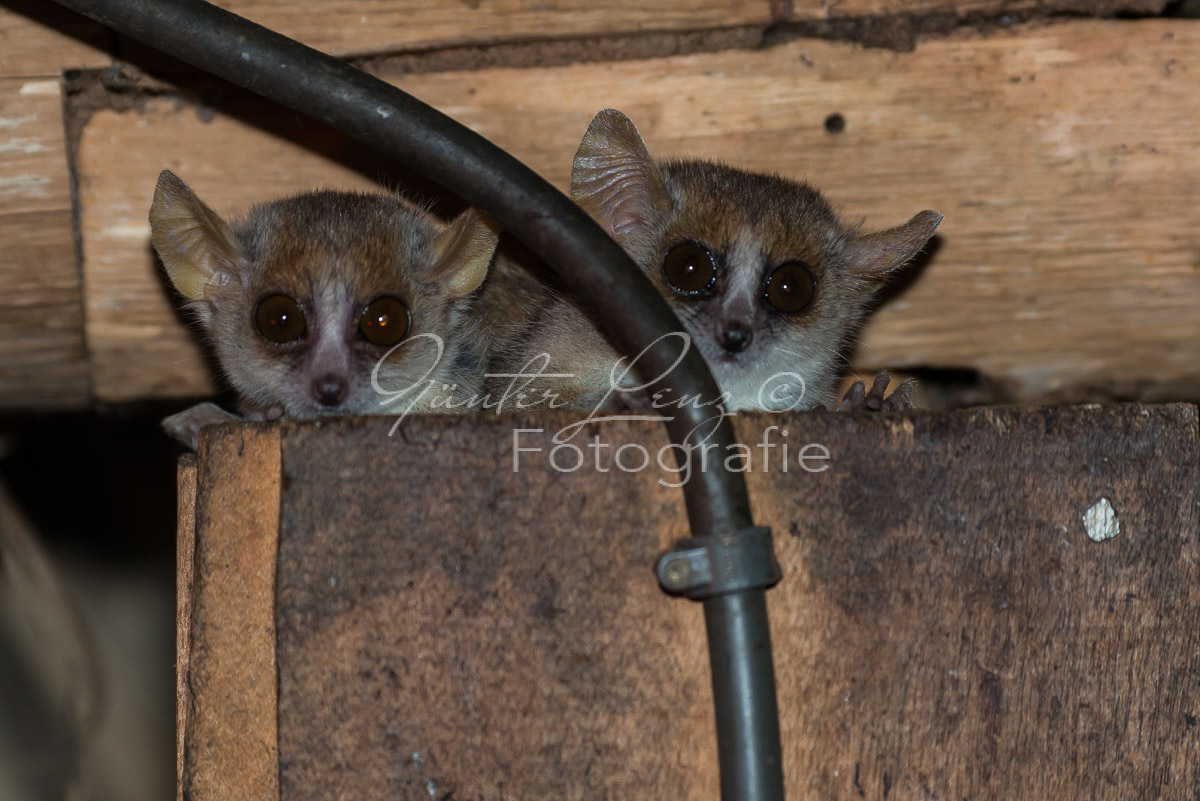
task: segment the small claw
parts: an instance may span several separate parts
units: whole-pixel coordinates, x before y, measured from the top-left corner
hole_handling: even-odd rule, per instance
[[[916,389],[917,383],[915,378],[908,378],[899,385],[884,401],[883,406],[883,410],[887,411],[908,410],[913,408],[912,399]]]
[[[875,378],[871,389],[867,394],[863,405],[867,410],[874,411],[880,411],[883,407],[885,400],[886,391],[891,379],[890,374],[886,371],[881,371]]]
[[[846,393],[836,411],[841,412],[853,411],[862,407],[866,391],[863,381],[855,381]]]
[[[909,378],[900,383],[892,393],[888,395],[887,390],[891,377],[887,371],[882,371],[874,378],[870,391],[866,390],[864,381],[854,381],[835,410],[841,412],[868,411],[874,412],[912,409],[912,399],[917,385],[915,379]]]

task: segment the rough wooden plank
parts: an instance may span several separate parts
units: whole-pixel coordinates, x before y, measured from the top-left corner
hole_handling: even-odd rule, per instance
[[[699,155],[812,180],[851,218],[866,217],[870,226],[891,226],[924,207],[947,213],[934,258],[870,324],[855,362],[857,370],[926,366],[974,369],[1006,385],[1013,398],[1026,399],[1119,385],[1131,393],[1170,398],[1200,391],[1200,340],[1195,335],[1194,309],[1200,304],[1200,206],[1191,201],[1200,173],[1197,96],[1189,76],[1200,71],[1200,30],[1182,20],[1134,22],[1081,22],[924,42],[914,53],[899,54],[807,39],[772,48],[630,62],[405,76],[399,83],[510,150],[562,187],[577,143],[594,111],[610,105],[629,112],[659,155]],[[363,184],[362,177],[326,163],[360,151],[319,133],[320,157],[274,137],[275,130],[303,140],[304,130],[291,115],[253,119],[268,132],[230,122],[219,112],[210,123],[165,101],[134,115],[98,114],[84,134],[80,155],[88,321],[97,395],[106,399],[203,393],[209,387],[198,349],[173,312],[149,253],[144,217],[159,168],[176,167],[221,209],[236,208],[279,191],[325,183]],[[823,123],[834,112],[844,116],[845,131],[831,135]]]
[[[987,410],[885,417],[818,414],[740,417],[738,433],[752,448],[747,476],[758,522],[772,526],[786,580],[770,594],[789,798],[1189,799],[1200,780],[1200,692],[1193,677],[1200,638],[1200,574],[1197,409],[1180,405]],[[639,443],[652,456],[667,443],[659,425],[620,423],[592,428],[582,470],[564,473],[551,466],[549,433],[520,433],[521,469],[513,471],[515,428],[553,431],[571,418],[413,418],[389,439],[390,419],[284,427],[278,599],[280,765],[283,795],[295,799],[383,795],[471,798],[711,798],[716,783],[706,656],[698,606],[658,594],[649,571],[656,552],[684,531],[682,504],[669,472],[615,468],[615,447]],[[1115,507],[1121,534],[1101,543],[1088,538],[1082,514],[1103,496]],[[805,473],[796,458],[807,442],[829,449],[828,470]],[[627,449],[623,465],[636,466],[639,452]]]
[[[224,0],[218,5],[326,52],[343,57],[376,56],[504,44],[534,44],[578,41],[578,53],[585,53],[587,38],[618,38],[650,34],[688,34],[744,27],[761,32],[774,23],[843,23],[835,32],[844,38],[887,42],[892,38],[879,33],[890,27],[908,29],[928,17],[959,19],[974,17],[985,20],[1003,15],[1033,17],[1064,12],[1108,17],[1119,12],[1159,13],[1167,0],[893,0],[811,0],[738,2],[734,0],[672,0],[651,4],[625,0],[600,4],[574,0],[404,0],[382,3],[375,0],[327,0],[297,4],[283,0]],[[855,21],[864,21],[870,28],[854,28]]]
[[[176,667],[176,783],[178,801],[184,801],[185,734],[188,726],[192,701],[187,679],[191,658],[191,644],[195,566],[197,465],[195,454],[186,454],[180,458],[177,468],[177,554]]]
[[[61,92],[57,79],[1,78],[0,83],[0,214],[70,210],[70,185],[65,150]]]
[[[451,47],[652,33],[682,33],[748,26],[764,28],[773,23],[841,21],[868,18],[886,26],[886,17],[919,18],[934,15],[993,17],[1002,14],[1038,15],[1064,11],[1107,16],[1121,11],[1154,14],[1166,5],[1165,0],[970,0],[800,0],[791,2],[718,0],[674,0],[650,5],[629,0],[599,5],[578,0],[470,0],[404,1],[383,3],[372,0],[327,0],[295,4],[284,0],[223,0],[218,5],[326,52],[344,57],[369,56]],[[0,8],[0,76],[56,76],[66,69],[105,67],[111,63],[112,34],[103,27],[45,0],[6,0]]]
[[[112,62],[107,50],[110,34],[104,27],[58,5],[42,0],[5,0],[0,6],[0,77],[58,77],[64,69],[105,67]]]
[[[577,0],[475,0],[465,3],[454,0],[409,0],[381,3],[370,0],[337,0],[333,2],[298,4],[284,0],[225,0],[220,5],[322,50],[343,56],[376,54],[417,47],[427,48],[518,39],[574,37],[644,31],[682,31],[750,24],[769,24],[773,17],[769,0],[742,2],[735,0],[673,0],[651,4],[628,0],[599,4]]]
[[[207,432],[201,443],[196,481],[194,576],[191,595],[191,645],[186,669],[187,693],[191,700],[185,729],[182,797],[196,801],[235,798],[278,799],[274,630],[274,585],[280,480],[278,431],[227,427]]]
[[[923,16],[941,14],[963,18],[974,15],[984,18],[1006,14],[1035,14],[1068,13],[1096,16],[1110,16],[1123,12],[1152,15],[1160,13],[1168,4],[1162,0],[840,0],[835,3],[802,1],[795,3],[790,15],[802,19],[830,19],[864,17],[883,17],[892,15]]]
[[[84,342],[83,305],[72,218],[69,174],[65,152],[61,97],[57,80],[0,79],[0,241],[5,243],[0,255],[0,408],[67,408],[83,406],[89,401],[88,361]]]

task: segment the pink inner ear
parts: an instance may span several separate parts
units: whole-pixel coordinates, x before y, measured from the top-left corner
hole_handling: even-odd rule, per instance
[[[622,154],[608,157],[596,157],[578,161],[573,190],[577,202],[604,226],[610,235],[619,239],[647,226],[656,212],[665,211],[668,204],[662,187],[650,163],[636,154]]]
[[[613,238],[620,238],[645,226],[646,222],[645,215],[641,213],[633,198],[627,198],[623,202],[619,202],[613,207],[609,216],[609,221],[606,227]]]
[[[920,213],[903,225],[861,236],[849,246],[851,261],[848,272],[868,278],[883,279],[888,273],[905,265],[920,253],[943,219],[940,213],[926,210]]]

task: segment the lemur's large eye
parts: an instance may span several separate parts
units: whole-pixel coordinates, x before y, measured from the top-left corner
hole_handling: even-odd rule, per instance
[[[766,279],[764,291],[764,298],[770,305],[779,311],[789,313],[799,312],[808,307],[815,294],[815,282],[809,269],[800,262],[788,262],[774,269]]]
[[[255,321],[257,329],[267,340],[279,344],[285,344],[301,339],[307,332],[304,315],[295,300],[285,295],[271,295],[260,301],[255,312]]]
[[[699,295],[708,291],[715,284],[716,269],[713,257],[708,250],[694,243],[683,243],[672,248],[666,255],[663,265],[663,273],[666,280],[673,290],[682,295]]]
[[[364,338],[370,343],[381,346],[391,346],[400,341],[409,330],[409,311],[403,302],[394,297],[382,296],[369,303],[361,315],[360,330]]]

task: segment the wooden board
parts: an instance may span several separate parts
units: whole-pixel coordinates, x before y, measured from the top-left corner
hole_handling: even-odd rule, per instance
[[[672,0],[651,4],[628,0],[599,4],[576,0],[451,0],[390,2],[385,4],[368,0],[341,0],[300,4],[280,0],[223,0],[219,5],[322,50],[341,56],[378,55],[424,49],[506,42],[528,42],[630,34],[688,32],[747,26],[763,29],[772,24],[875,18],[876,25],[888,25],[886,17],[915,18],[938,15],[962,18],[974,15],[984,18],[1005,14],[1037,15],[1062,11],[1110,15],[1122,10],[1157,14],[1166,4],[1166,0],[994,0],[845,0],[833,3],[822,0],[753,0],[747,3],[736,0]]]
[[[5,244],[0,251],[0,409],[81,407],[89,401],[88,364],[84,341],[83,305],[72,218],[69,173],[65,153],[61,94],[56,79],[0,79],[0,240]]]
[[[181,654],[181,682],[187,703],[180,765],[180,797],[187,799],[253,798],[265,801],[278,798],[276,730],[275,725],[274,580],[280,481],[278,432],[243,428],[207,439],[198,453],[194,517],[189,522],[186,506],[181,509],[181,531],[191,522],[195,527],[194,554],[181,560],[180,595],[191,641],[186,652]],[[186,498],[186,467],[181,473]],[[193,573],[186,575],[189,560]]]
[[[1193,677],[1200,638],[1200,453],[1195,406],[985,409],[901,415],[744,415],[735,420],[741,441],[752,447],[747,476],[757,523],[772,526],[785,579],[770,595],[789,798],[1191,799],[1200,777],[1200,691]],[[674,473],[635,467],[667,444],[661,425],[612,422],[587,431],[604,449],[587,446],[581,470],[565,450],[551,458],[551,435],[572,417],[411,418],[389,437],[390,418],[279,426],[283,491],[264,490],[281,511],[276,583],[281,797],[528,798],[712,798],[716,775],[710,691],[700,608],[658,592],[650,570],[656,555],[686,530]],[[1090,537],[1083,515],[1104,497],[1114,508],[1121,532],[1102,542]],[[216,432],[199,461],[239,458],[230,446],[237,428]],[[796,457],[809,442],[828,449],[827,470],[805,473]],[[220,566],[246,571],[237,559],[198,567],[201,582]],[[208,615],[204,625],[222,632],[221,619]]]
[[[361,0],[300,4],[279,0],[225,0],[220,5],[322,50],[341,56],[380,54],[419,47],[428,48],[530,38],[542,39],[648,31],[683,31],[750,24],[767,25],[773,20],[769,0],[699,0],[672,0],[651,4],[628,0],[599,4],[582,0],[472,0],[404,1],[383,3]]]
[[[192,700],[188,679],[188,672],[191,661],[191,642],[193,607],[192,591],[195,586],[195,562],[197,469],[196,454],[188,453],[181,457],[177,466],[177,514],[176,639],[176,784],[178,801],[183,801],[186,732],[188,728]]]
[[[923,207],[947,214],[932,259],[867,326],[855,369],[934,367],[976,369],[1018,400],[1112,389],[1156,398],[1200,395],[1200,348],[1195,311],[1200,304],[1200,208],[1193,200],[1200,177],[1200,101],[1190,76],[1200,73],[1200,30],[1184,21],[1081,22],[935,40],[906,55],[807,39],[756,52],[735,51],[651,60],[536,69],[496,69],[403,77],[400,84],[502,145],[560,186],[565,185],[572,155],[592,113],[606,106],[622,108],[637,122],[654,153],[705,156],[812,180],[850,219],[866,218],[868,227],[895,225]],[[84,131],[79,156],[88,316],[96,395],[106,400],[206,393],[211,385],[198,348],[174,312],[148,248],[145,218],[158,170],[174,168],[222,212],[305,186],[363,184],[388,168],[365,160],[362,150],[288,114],[253,114],[254,103],[226,100],[213,116],[163,99],[132,113],[98,113]],[[844,115],[845,131],[831,135],[823,122],[832,113]],[[306,130],[319,152],[304,152]]]
[[[66,69],[99,68],[109,65],[112,60],[108,51],[110,33],[102,26],[46,0],[5,0],[0,6],[0,78],[17,77],[57,77]]]
[[[917,16],[947,14],[962,18],[973,16],[983,19],[997,15],[1026,15],[1044,13],[1068,13],[1084,15],[1109,16],[1122,12],[1132,12],[1150,15],[1160,13],[1166,5],[1158,0],[1135,0],[1111,2],[1104,0],[1051,0],[1047,3],[1036,0],[919,0],[915,3],[908,0],[838,0],[834,3],[815,3],[802,0],[794,3],[793,16],[805,19],[899,16]]]
[[[878,19],[894,14],[904,24],[931,15],[990,17],[1001,14],[1045,14],[1064,10],[1089,14],[1111,14],[1123,10],[1157,14],[1167,0],[1108,0],[1099,4],[1083,0],[842,0],[838,4],[815,0],[737,2],[733,0],[678,0],[649,4],[628,0],[598,4],[572,0],[433,0],[406,0],[383,3],[372,0],[327,0],[299,3],[282,0],[223,0],[217,5],[318,49],[342,57],[369,56],[496,43],[578,39],[585,37],[694,32],[747,26],[762,29],[777,23],[803,23],[871,18],[876,26],[889,24]],[[0,8],[0,76],[56,76],[66,69],[107,67],[115,51],[128,49],[128,43],[118,44],[106,28],[44,0],[6,0]]]

